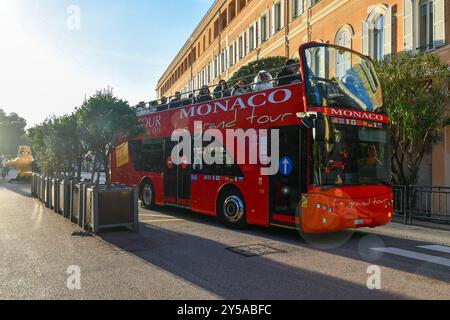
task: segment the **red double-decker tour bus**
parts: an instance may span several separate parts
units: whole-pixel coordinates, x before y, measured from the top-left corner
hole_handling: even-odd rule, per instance
[[[299,228],[306,233],[329,233],[351,228],[376,227],[389,223],[393,213],[393,195],[390,183],[390,164],[389,119],[384,110],[380,84],[370,59],[346,48],[320,43],[311,43],[301,46],[298,80],[286,85],[236,96],[179,106],[175,108],[141,114],[141,118],[146,134],[122,143],[115,150],[111,158],[112,181],[128,185],[138,185],[143,206],[174,206],[217,217],[229,227],[242,228],[248,224]],[[207,143],[191,148],[194,155],[208,151],[213,154],[222,154],[229,160],[221,164],[200,164],[186,160],[176,165],[172,157],[175,144],[171,136],[176,129],[183,129],[193,133],[199,122],[204,130],[215,129],[224,133],[224,140],[211,151]],[[252,140],[249,135],[244,146],[237,146],[232,150],[227,150],[225,131],[234,129],[251,130],[257,135],[265,129],[268,133],[278,129],[278,170],[273,175],[263,175],[261,170],[267,163],[239,163],[234,160],[239,148],[258,148],[260,153],[268,153],[274,142],[270,134],[264,139]]]

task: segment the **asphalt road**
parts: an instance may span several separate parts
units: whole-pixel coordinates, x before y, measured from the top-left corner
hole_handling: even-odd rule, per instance
[[[294,300],[317,299],[450,299],[450,246],[443,245],[450,237],[446,231],[436,238],[436,232],[420,228],[408,230],[392,227],[359,232],[351,231],[332,236],[301,237],[296,231],[253,227],[243,231],[235,231],[224,228],[213,219],[177,209],[163,209],[154,211],[140,210],[141,228],[139,233],[117,232],[103,234],[97,237],[88,237],[72,235],[78,228],[45,208],[35,199],[29,197],[29,185],[8,184],[0,181],[0,299],[238,299],[285,299]],[[79,266],[81,273],[81,290],[71,290],[66,286],[69,276],[66,272],[69,266]],[[369,290],[366,282],[374,270],[379,272],[381,289]],[[418,238],[432,241],[411,240]]]

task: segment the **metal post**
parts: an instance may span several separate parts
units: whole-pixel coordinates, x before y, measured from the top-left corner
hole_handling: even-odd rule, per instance
[[[71,181],[69,183],[69,213],[68,218],[70,222],[73,222],[73,195],[74,183],[75,182]]]
[[[402,189],[402,202],[404,218],[404,224],[407,225],[408,225],[408,202],[407,204],[408,198],[408,186],[404,186]]]
[[[138,197],[138,189],[137,185],[133,185],[132,190],[133,205],[134,219],[134,230],[135,232],[139,232],[139,216]]]
[[[79,205],[79,213],[78,226],[82,228],[84,227],[85,215],[86,202],[85,191],[86,186],[85,183],[80,183],[79,196],[80,200]]]
[[[51,195],[51,180],[48,176],[45,180],[46,184],[46,195],[45,204],[47,208],[50,208],[51,204],[50,205]]]
[[[93,189],[93,196],[92,194],[93,202],[92,212],[93,218],[92,216],[93,228],[93,233],[96,234],[98,233],[100,228],[99,223],[99,214],[98,209],[99,211],[98,200],[98,196],[99,190],[98,186],[94,186]]]
[[[413,206],[413,202],[412,198],[413,196],[413,192],[414,188],[412,186],[408,186],[408,196],[409,204],[408,208],[409,216],[409,223],[407,224],[412,225],[413,223],[413,217],[412,219],[413,212],[412,214]]]
[[[57,213],[59,212],[59,200],[60,202],[59,196],[60,188],[59,183],[59,179],[55,178],[55,191],[54,198],[55,196],[54,208],[54,212]]]

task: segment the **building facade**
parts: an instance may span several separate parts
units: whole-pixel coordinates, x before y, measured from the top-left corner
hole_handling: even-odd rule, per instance
[[[158,97],[173,95],[176,91],[187,92],[199,89],[203,85],[213,85],[222,79],[226,80],[243,65],[261,58],[272,56],[298,57],[298,49],[301,44],[312,41],[317,41],[341,45],[378,59],[404,52],[429,52],[439,55],[444,63],[450,64],[450,0],[261,0],[216,0],[159,80],[156,90]],[[430,174],[421,174],[421,183],[450,186],[450,129],[447,128],[442,141],[434,147],[432,154],[424,162],[424,170]]]

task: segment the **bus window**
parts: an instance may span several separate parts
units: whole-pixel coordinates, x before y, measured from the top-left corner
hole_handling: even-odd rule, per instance
[[[360,110],[371,112],[377,112],[382,109],[382,97],[380,85],[374,70],[373,64],[363,56],[349,50],[332,46],[315,46],[305,50],[306,64],[306,69],[308,76],[309,103],[311,106],[341,108]]]
[[[158,171],[163,171],[165,163],[164,158],[164,143],[160,141],[145,140],[143,141],[131,141],[129,145],[132,156],[133,163],[136,170],[139,171],[151,172]]]

